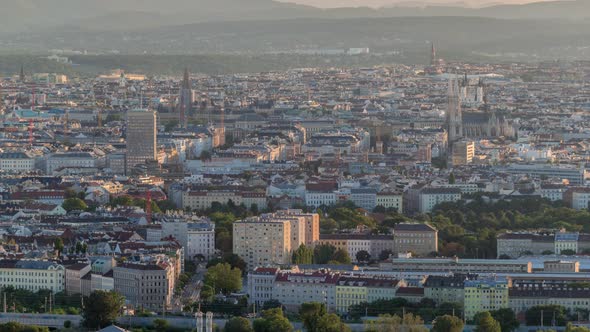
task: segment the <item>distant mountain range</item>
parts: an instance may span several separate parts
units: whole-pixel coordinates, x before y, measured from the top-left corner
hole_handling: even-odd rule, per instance
[[[376,9],[367,7],[323,9],[308,6],[268,0],[89,0],[0,0],[0,31],[5,33],[18,32],[34,32],[43,31],[49,28],[70,27],[78,27],[84,30],[130,30],[206,22],[246,20],[268,20],[306,18],[329,18],[333,19],[366,17],[443,16],[461,16],[509,19],[558,19],[571,20],[590,19],[590,0],[558,1],[543,2],[520,5],[498,5],[482,8],[471,8],[447,5],[428,5],[421,7],[410,7],[405,3],[398,6]]]

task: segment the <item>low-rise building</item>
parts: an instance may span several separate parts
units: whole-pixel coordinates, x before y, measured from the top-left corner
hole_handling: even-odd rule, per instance
[[[491,311],[509,307],[509,292],[507,279],[499,278],[497,279],[481,279],[465,281],[464,290],[464,300],[465,320],[471,320],[478,312]]]
[[[445,188],[439,187],[435,188],[431,187],[426,187],[421,190],[418,194],[418,211],[421,213],[426,213],[431,212],[433,208],[437,205],[441,203],[448,202],[455,202],[461,200],[461,189],[457,188]]]
[[[27,152],[5,152],[0,154],[0,170],[11,172],[27,172],[35,170],[35,157],[31,154]]]
[[[438,252],[438,231],[431,225],[423,223],[402,223],[394,226],[394,233],[393,237],[394,243],[394,253],[405,253],[410,252],[417,255],[424,256],[428,255],[434,252]]]
[[[403,196],[401,193],[389,192],[379,192],[376,196],[376,205],[381,206],[387,209],[394,209],[399,213],[403,213]]]
[[[369,253],[373,259],[377,259],[383,250],[394,251],[394,238],[390,235],[357,234],[321,234],[319,243],[322,244],[331,245],[338,249],[346,250],[353,261],[356,261],[356,256],[358,252],[365,251]]]
[[[10,286],[19,289],[23,289],[34,292],[41,290],[50,290],[56,293],[61,292],[65,290],[65,270],[64,266],[54,262],[35,260],[0,260],[0,284],[5,287]]]
[[[350,306],[362,303],[370,303],[378,300],[391,299],[396,298],[396,293],[399,287],[405,285],[405,283],[391,278],[360,276],[341,276],[338,280],[335,287],[335,291],[336,311],[341,314],[345,314]]]
[[[70,295],[75,294],[82,294],[82,280],[86,275],[90,273],[91,269],[91,265],[87,263],[75,263],[66,267],[66,293]]]
[[[460,274],[456,274],[451,276],[446,276],[432,275],[428,276],[423,285],[424,291],[424,297],[431,299],[438,305],[445,303],[463,303],[464,297],[464,285],[467,280],[472,279],[476,279],[478,275]]]

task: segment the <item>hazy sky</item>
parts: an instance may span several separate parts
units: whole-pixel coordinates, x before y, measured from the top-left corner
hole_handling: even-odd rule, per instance
[[[406,5],[414,3],[422,3],[459,4],[474,6],[480,6],[507,3],[515,4],[532,2],[545,1],[543,0],[422,0],[418,1],[406,0],[277,0],[284,2],[291,2],[315,6],[324,8],[343,7],[368,6],[373,7],[379,7],[391,5],[398,3],[402,3]]]

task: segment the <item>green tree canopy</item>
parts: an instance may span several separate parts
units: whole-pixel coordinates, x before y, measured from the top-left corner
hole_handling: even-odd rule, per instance
[[[293,327],[289,321],[284,315],[280,308],[276,308],[263,311],[261,315],[262,317],[254,321],[253,326],[255,332],[289,332],[293,331]]]
[[[89,328],[102,328],[113,323],[119,315],[119,313],[125,302],[124,297],[118,293],[114,292],[100,291],[94,291],[84,301],[85,305],[83,309],[83,325]]]
[[[316,328],[315,330],[307,330],[310,332],[314,331],[317,332],[350,332],[351,330],[349,326],[342,322],[339,316],[330,312],[329,314],[325,314],[319,317]]]
[[[358,263],[359,262],[368,262],[371,258],[371,257],[370,253],[365,250],[361,250],[356,253],[355,257]]]
[[[64,244],[62,239],[58,237],[59,238],[55,238],[54,243],[54,248],[58,253],[58,257],[62,253],[64,248]]]
[[[217,289],[225,293],[228,293],[241,290],[242,288],[242,271],[237,268],[232,268],[230,264],[226,263],[221,263],[214,266],[209,267],[205,275],[204,283],[209,286],[213,288],[217,293]]]
[[[509,308],[503,308],[496,310],[490,312],[490,313],[494,319],[500,323],[501,328],[502,332],[511,332],[516,330],[521,325],[517,318],[513,310]]]
[[[65,199],[61,206],[68,212],[76,210],[80,210],[83,211],[87,209],[88,207],[86,203],[82,200],[79,198],[67,198],[69,199]]]
[[[338,264],[349,264],[351,263],[351,259],[347,251],[343,249],[337,249],[332,256],[330,262],[334,262]]]
[[[450,315],[443,315],[445,316],[440,316],[435,319],[431,332],[462,332],[464,327],[464,321],[458,317]]]
[[[234,317],[230,319],[226,322],[226,323],[223,330],[225,332],[253,332],[254,330],[252,326],[251,325],[249,320],[243,317]]]
[[[327,314],[326,306],[322,303],[316,302],[306,302],[301,305],[299,310],[299,314],[304,326],[307,331],[312,332],[317,331],[319,319],[323,316]]]
[[[477,324],[475,331],[478,332],[502,332],[501,328],[500,323],[493,318],[489,312],[484,312],[477,316],[478,319]]]
[[[292,259],[292,263],[295,264],[312,264],[313,262],[314,254],[314,250],[311,248],[304,245],[306,244],[301,244],[298,249],[297,249],[293,252]]]
[[[9,322],[4,324],[0,324],[0,331],[5,332],[49,332],[49,328],[47,327],[36,326],[30,325],[25,325],[15,322]]]
[[[527,325],[536,325],[553,326],[553,318],[557,326],[562,326],[566,325],[567,319],[567,312],[565,307],[557,305],[539,305],[528,309],[525,314],[525,318]],[[541,319],[544,322],[541,325]]]

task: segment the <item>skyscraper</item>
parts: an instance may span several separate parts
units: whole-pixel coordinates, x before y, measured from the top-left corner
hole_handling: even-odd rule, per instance
[[[180,88],[179,95],[179,105],[178,103],[179,111],[179,123],[182,128],[187,128],[187,118],[191,111],[193,101],[192,94],[191,85],[190,83],[188,69],[185,69],[182,83]]]
[[[459,90],[458,81],[452,77],[449,81],[448,90],[448,101],[446,113],[447,144],[448,150],[448,161],[450,166],[452,164],[453,144],[457,142],[463,138],[463,125],[461,105],[459,94]]]
[[[126,171],[128,175],[131,169],[138,164],[143,164],[147,161],[155,160],[157,158],[156,153],[156,148],[157,144],[156,139],[157,135],[156,122],[156,112],[148,109],[136,109],[127,111],[127,127],[126,134],[127,146]]]

